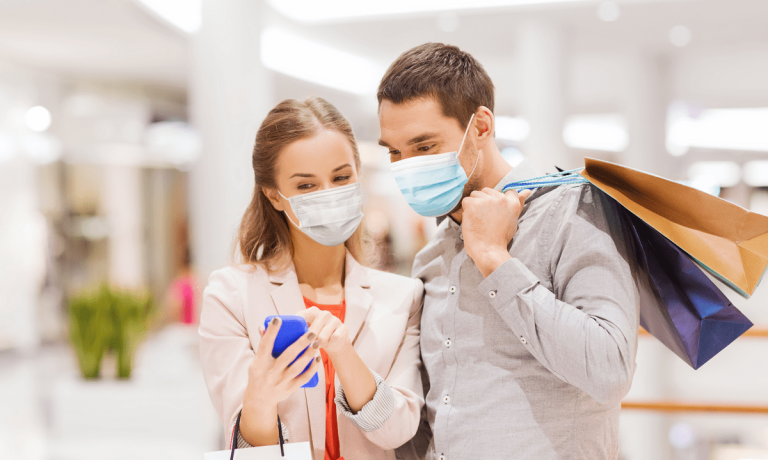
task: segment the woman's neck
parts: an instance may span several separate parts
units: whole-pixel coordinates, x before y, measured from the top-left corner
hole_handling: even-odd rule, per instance
[[[339,297],[343,292],[346,251],[344,244],[332,247],[321,245],[296,229],[291,229],[291,234],[294,252],[293,260],[298,280],[303,294],[314,301]],[[308,296],[313,290],[315,295]]]

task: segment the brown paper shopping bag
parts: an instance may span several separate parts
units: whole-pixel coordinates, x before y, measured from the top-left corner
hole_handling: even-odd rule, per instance
[[[749,297],[755,290],[768,266],[768,217],[751,212],[727,201],[673,181],[623,166],[604,161],[588,158],[585,161],[585,168],[580,174],[590,182],[659,232],[697,261],[700,265],[744,297]]]

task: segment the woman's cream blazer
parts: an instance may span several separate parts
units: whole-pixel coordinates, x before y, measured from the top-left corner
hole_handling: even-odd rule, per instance
[[[419,335],[423,288],[421,281],[364,267],[347,252],[345,288],[346,312],[345,322],[354,348],[368,367],[383,377],[392,390],[395,401],[393,414],[378,430],[362,432],[337,411],[341,455],[350,460],[377,459],[395,459],[394,449],[413,437],[419,425],[421,409],[424,403],[420,369]],[[205,290],[199,331],[201,338],[200,348],[203,373],[213,403],[230,437],[242,402],[248,378],[248,369],[260,340],[259,327],[269,315],[292,315],[303,310],[305,306],[293,265],[282,273],[270,274],[261,268],[237,265],[212,272]],[[315,388],[300,389],[278,405],[278,412],[290,435],[290,442],[310,442],[315,460],[324,459],[325,423],[325,382],[322,368],[319,372],[320,382]]]

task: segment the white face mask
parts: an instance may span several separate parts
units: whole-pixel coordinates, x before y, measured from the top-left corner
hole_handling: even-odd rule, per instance
[[[362,196],[359,181],[355,183],[339,187],[302,194],[287,198],[278,191],[280,195],[288,201],[294,214],[299,221],[297,225],[286,212],[287,219],[308,236],[317,242],[326,246],[336,246],[343,243],[355,232],[363,217],[362,206]]]

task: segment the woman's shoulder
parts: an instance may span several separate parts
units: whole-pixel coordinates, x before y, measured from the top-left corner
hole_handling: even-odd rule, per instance
[[[219,285],[233,289],[242,289],[247,285],[251,285],[260,281],[268,282],[269,276],[266,270],[260,266],[256,266],[248,264],[233,264],[213,271],[209,276],[207,286],[209,287]]]

